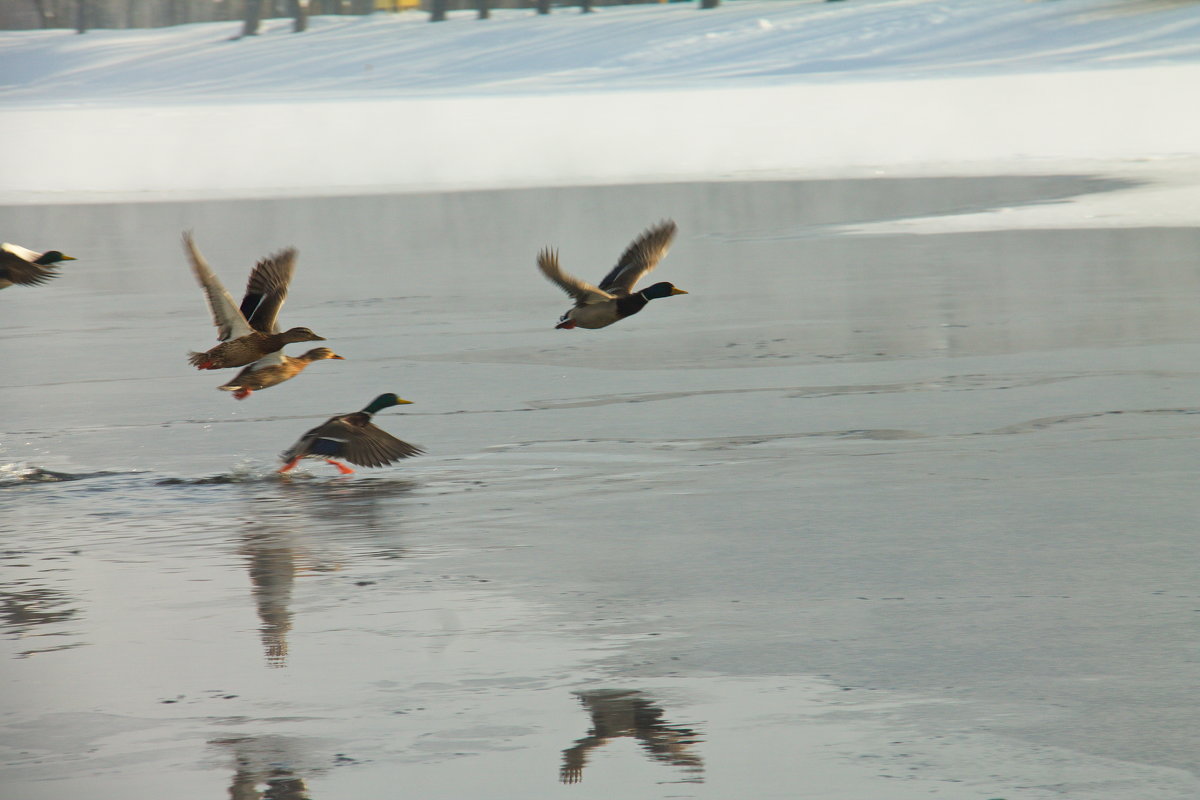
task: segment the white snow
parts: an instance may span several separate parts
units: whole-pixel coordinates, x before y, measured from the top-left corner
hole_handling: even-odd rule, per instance
[[[484,22],[465,12],[433,25],[423,13],[314,18],[309,33],[292,34],[289,20],[269,20],[260,36],[234,41],[238,23],[208,23],[153,30],[0,31],[0,119],[9,156],[0,177],[0,202],[14,203],[257,195],[350,193],[659,181],[916,174],[1099,171],[1150,181],[1133,204],[1121,196],[1021,210],[1023,224],[1181,224],[1197,206],[1200,171],[1200,4],[1165,0],[852,0],[836,3],[777,0],[731,0],[708,12],[688,3],[603,8],[599,13],[500,11]],[[929,224],[987,228],[998,221],[978,217],[890,223],[921,231]]]

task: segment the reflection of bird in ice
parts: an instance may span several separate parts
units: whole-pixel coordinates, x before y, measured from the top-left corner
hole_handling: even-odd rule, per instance
[[[68,256],[56,250],[39,253],[11,243],[2,243],[0,247],[0,289],[16,284],[25,285],[38,285],[58,276],[56,270],[58,262],[74,260],[74,257]]]
[[[183,234],[184,246],[195,276],[205,292],[213,319],[222,343],[203,353],[194,352],[189,355],[189,362],[198,369],[218,369],[244,366],[281,350],[288,343],[325,340],[308,328],[298,327],[280,333],[275,320],[285,300],[295,267],[296,250],[289,248],[258,262],[251,273],[241,307],[237,305],[197,248],[190,233]]]
[[[650,300],[687,293],[668,282],[656,283],[639,292],[633,293],[633,286],[665,256],[676,233],[675,222],[667,220],[645,231],[622,254],[617,264],[596,287],[562,270],[559,264],[557,251],[546,247],[538,255],[538,266],[546,277],[556,284],[575,300],[575,306],[563,315],[555,328],[566,329],[577,327],[594,329],[604,327],[641,311]]]
[[[304,773],[319,775],[325,771],[324,766],[309,766],[314,760],[306,741],[289,737],[265,735],[227,738],[212,740],[210,744],[228,749],[234,760],[234,771],[228,790],[228,796],[234,800],[308,800],[311,796]]]
[[[592,725],[586,737],[576,740],[574,746],[563,751],[563,764],[559,779],[564,783],[579,783],[582,779],[582,774],[589,752],[611,739],[621,737],[634,737],[652,759],[684,769],[691,774],[687,781],[700,782],[703,769],[703,759],[697,754],[690,751],[690,747],[700,741],[699,735],[691,728],[666,724],[662,719],[664,711],[638,690],[600,690],[576,694],[591,714]]]
[[[363,410],[332,417],[320,425],[308,431],[290,448],[280,455],[286,463],[278,472],[286,472],[296,466],[305,457],[320,458],[333,465],[345,475],[354,471],[333,459],[339,458],[363,467],[379,467],[422,453],[422,449],[394,437],[371,423],[372,416],[380,410],[397,405],[410,404],[393,393],[386,393],[377,397]]]
[[[253,594],[261,624],[260,635],[266,654],[267,665],[271,667],[286,667],[288,648],[287,636],[292,626],[292,613],[290,608],[294,579],[299,568],[294,550],[287,534],[264,529],[247,535],[241,551],[248,559],[249,575],[253,585]]]

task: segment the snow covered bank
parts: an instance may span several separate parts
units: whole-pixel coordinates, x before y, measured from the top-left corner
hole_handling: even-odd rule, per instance
[[[865,0],[843,4],[744,0],[704,13],[684,5],[612,8],[595,15],[502,12],[486,23],[463,16],[431,26],[418,14],[317,19],[310,34],[292,35],[282,19],[253,40],[229,41],[232,26],[222,23],[146,31],[0,33],[0,118],[10,152],[20,153],[0,175],[0,201],[6,203],[97,199],[393,191],[871,173],[1045,171],[1071,164],[1105,164],[1167,159],[1189,171],[1200,152],[1200,111],[1193,98],[1200,81],[1200,6],[1063,0],[1051,4],[1008,0]]]

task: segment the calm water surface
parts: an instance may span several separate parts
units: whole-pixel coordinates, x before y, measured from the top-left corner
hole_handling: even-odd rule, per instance
[[[582,798],[1191,798],[1198,795],[1197,635],[1195,445],[1200,406],[1199,230],[1026,231],[891,237],[846,234],[845,224],[1054,202],[1120,187],[1110,180],[1065,176],[650,186],[284,200],[0,208],[4,239],[78,255],[50,285],[0,292],[4,347],[0,387],[0,671],[6,690],[0,724],[0,781],[11,798],[271,797]],[[210,318],[178,246],[187,228],[235,295],[255,259],[292,244],[301,256],[282,324],[312,326],[345,361],[318,362],[299,378],[239,402],[214,388],[232,374],[190,370],[184,354],[215,343]],[[598,281],[635,233],[669,215],[681,236],[654,276],[689,290],[605,331],[553,331],[567,301],[533,266],[538,248],[555,245],[567,270]],[[276,455],[321,418],[359,408],[385,390],[414,401],[376,421],[429,453],[391,468],[343,476],[315,461],[280,479]]]

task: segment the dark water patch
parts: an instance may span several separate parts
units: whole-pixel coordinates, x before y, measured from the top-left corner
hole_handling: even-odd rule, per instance
[[[957,177],[923,177],[820,181],[806,182],[791,202],[803,203],[804,212],[795,224],[778,227],[753,227],[735,231],[706,233],[704,237],[725,242],[781,241],[836,235],[860,235],[849,228],[858,222],[885,222],[920,217],[943,217],[980,213],[1006,208],[1059,204],[1084,196],[1131,189],[1146,184],[1142,181],[1077,174],[1034,176],[993,176],[986,179],[986,186],[971,186],[972,179]]]
[[[250,484],[280,481],[280,477],[267,474],[239,473],[224,473],[197,478],[180,478],[176,477],[159,479],[154,484],[158,486],[195,486],[241,484]]]
[[[30,484],[45,483],[55,483],[84,480],[114,475],[128,474],[110,471],[100,471],[77,473],[69,473],[21,464],[6,464],[0,466],[0,488]]]
[[[1085,421],[1120,416],[1186,416],[1200,413],[1200,407],[1193,408],[1163,409],[1118,409],[1045,417],[1012,424],[990,431],[982,432],[982,435],[999,435],[1022,434]]]
[[[182,216],[206,222],[214,217],[236,217],[240,226],[263,229],[257,220],[303,216],[318,231],[322,220],[336,220],[342,239],[365,243],[380,241],[379,219],[414,220],[405,251],[407,261],[419,260],[429,249],[445,249],[445,220],[471,220],[471,237],[460,231],[459,240],[473,239],[482,245],[512,233],[506,219],[545,219],[547,209],[593,208],[593,213],[578,216],[576,223],[596,235],[595,218],[606,219],[610,228],[645,225],[645,212],[629,202],[631,195],[653,195],[660,209],[691,209],[720,224],[694,228],[690,235],[730,241],[795,238],[807,229],[851,223],[980,212],[1000,208],[1063,202],[1076,197],[1143,186],[1141,181],[1084,174],[976,176],[900,177],[735,182],[717,181],[519,189],[495,189],[442,193],[380,194],[371,195],[126,203],[110,205],[0,206],[0,214],[16,227],[27,220],[54,215],[100,219],[118,209],[136,209],[140,217],[156,222],[152,230],[179,230]],[[780,208],[794,209],[795,226],[763,227],[763,221],[778,216]],[[111,237],[112,226],[125,227],[113,221],[93,238]],[[402,300],[431,296],[404,294],[387,296]],[[580,240],[574,231],[564,231],[564,241]]]
[[[28,636],[41,626],[59,624],[75,618],[80,613],[74,599],[62,591],[46,587],[15,588],[0,589],[0,631],[20,637]]]

